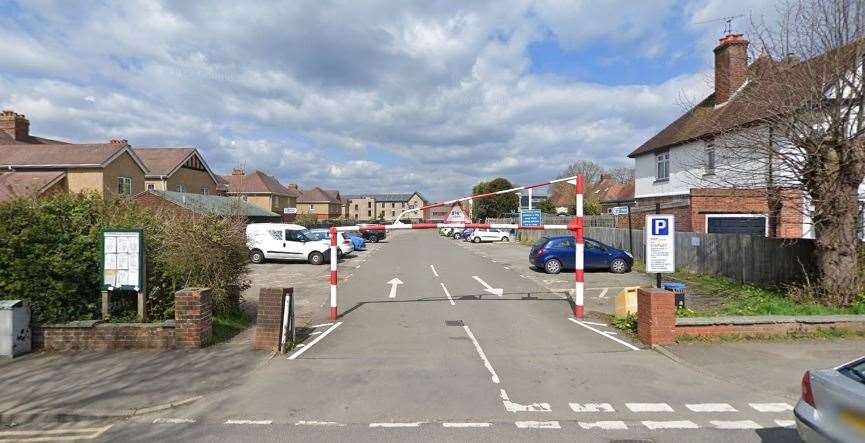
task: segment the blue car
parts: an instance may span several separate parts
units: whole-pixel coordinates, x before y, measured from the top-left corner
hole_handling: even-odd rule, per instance
[[[352,242],[354,250],[358,251],[362,250],[366,250],[366,241],[359,232],[350,231],[345,233],[348,235]]]
[[[542,237],[534,244],[529,255],[529,260],[532,265],[550,274],[556,274],[564,270],[573,270],[575,266],[575,241],[573,236]],[[584,261],[585,270],[608,270],[615,273],[622,273],[629,272],[633,264],[633,258],[631,254],[623,250],[612,247],[590,238],[585,238]]]
[[[465,241],[467,241],[474,231],[474,229],[472,228],[464,228],[461,234],[461,238]]]

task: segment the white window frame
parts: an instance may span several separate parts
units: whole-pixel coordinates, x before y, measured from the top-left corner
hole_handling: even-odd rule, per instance
[[[670,153],[669,149],[664,151],[658,152],[655,153],[655,169],[656,181],[664,181],[669,180],[670,176]],[[662,162],[665,163],[665,175],[661,177],[660,171]]]
[[[118,179],[118,195],[126,195],[130,196],[133,195],[133,183],[131,177],[119,176]],[[125,188],[128,184],[128,192],[125,192]]]
[[[146,186],[146,188],[148,191],[155,190],[155,184],[151,183],[148,183]]]
[[[200,190],[202,195],[209,195],[209,188],[207,187],[201,187],[201,189]]]
[[[176,191],[181,193],[185,193],[186,191],[186,189],[184,185],[180,184],[176,186]]]
[[[704,227],[704,233],[708,233],[709,218],[763,218],[765,221],[764,225],[765,227],[764,237],[769,237],[769,229],[768,216],[764,214],[736,214],[731,213],[727,214],[705,214]]]

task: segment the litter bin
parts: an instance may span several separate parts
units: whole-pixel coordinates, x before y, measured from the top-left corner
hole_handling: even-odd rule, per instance
[[[682,308],[680,309],[685,309],[685,301],[686,285],[683,283],[673,282],[665,283],[662,285],[664,289],[673,292],[675,295],[675,304],[677,309]]]
[[[0,357],[13,357],[30,352],[31,348],[30,313],[29,305],[25,300],[0,300]]]

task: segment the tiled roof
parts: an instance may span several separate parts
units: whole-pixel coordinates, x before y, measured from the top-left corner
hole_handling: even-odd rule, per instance
[[[634,189],[635,181],[632,179],[625,183],[619,183],[612,180],[603,182],[599,185],[601,190],[599,201],[603,202],[616,202],[630,200],[634,198]]]
[[[227,215],[237,214],[249,217],[278,217],[279,215],[244,201],[237,197],[230,197],[176,192],[172,191],[150,190],[145,192],[155,195],[179,205],[200,214]]]
[[[301,190],[297,202],[300,203],[342,203],[338,191],[334,190],[325,190],[318,187],[306,190]]]
[[[26,140],[17,140],[9,134],[0,130],[0,145],[29,144],[67,144],[66,142],[44,138],[30,135]]]
[[[96,144],[58,144],[40,145],[28,144],[0,145],[0,167],[5,167],[17,169],[24,168],[44,168],[42,169],[73,167],[102,167],[112,160],[124,150],[128,151],[136,162],[141,162],[124,140],[110,143]]]
[[[0,201],[6,200],[17,197],[24,197],[33,195],[37,195],[61,179],[66,175],[65,171],[14,171],[12,172],[0,173]]]
[[[195,148],[187,147],[182,147],[178,148],[134,148],[135,152],[148,168],[148,175],[159,176],[167,176],[183,164],[190,155],[195,152]]]
[[[237,175],[225,175],[220,177],[228,183],[228,194],[272,194],[293,197],[297,197],[298,193],[296,190],[287,188],[279,183],[277,179],[259,170],[256,170],[249,174]]]

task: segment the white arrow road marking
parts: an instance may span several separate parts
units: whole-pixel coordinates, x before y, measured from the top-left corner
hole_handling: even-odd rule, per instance
[[[493,288],[483,280],[477,276],[472,276],[472,278],[479,282],[479,283],[485,287],[485,291],[498,296],[501,297],[503,294],[503,289],[501,288]]]
[[[403,284],[403,282],[397,278],[393,278],[393,279],[387,282],[387,284],[391,285],[389,296],[389,298],[395,298],[396,296],[396,291],[397,285],[399,285]]]

